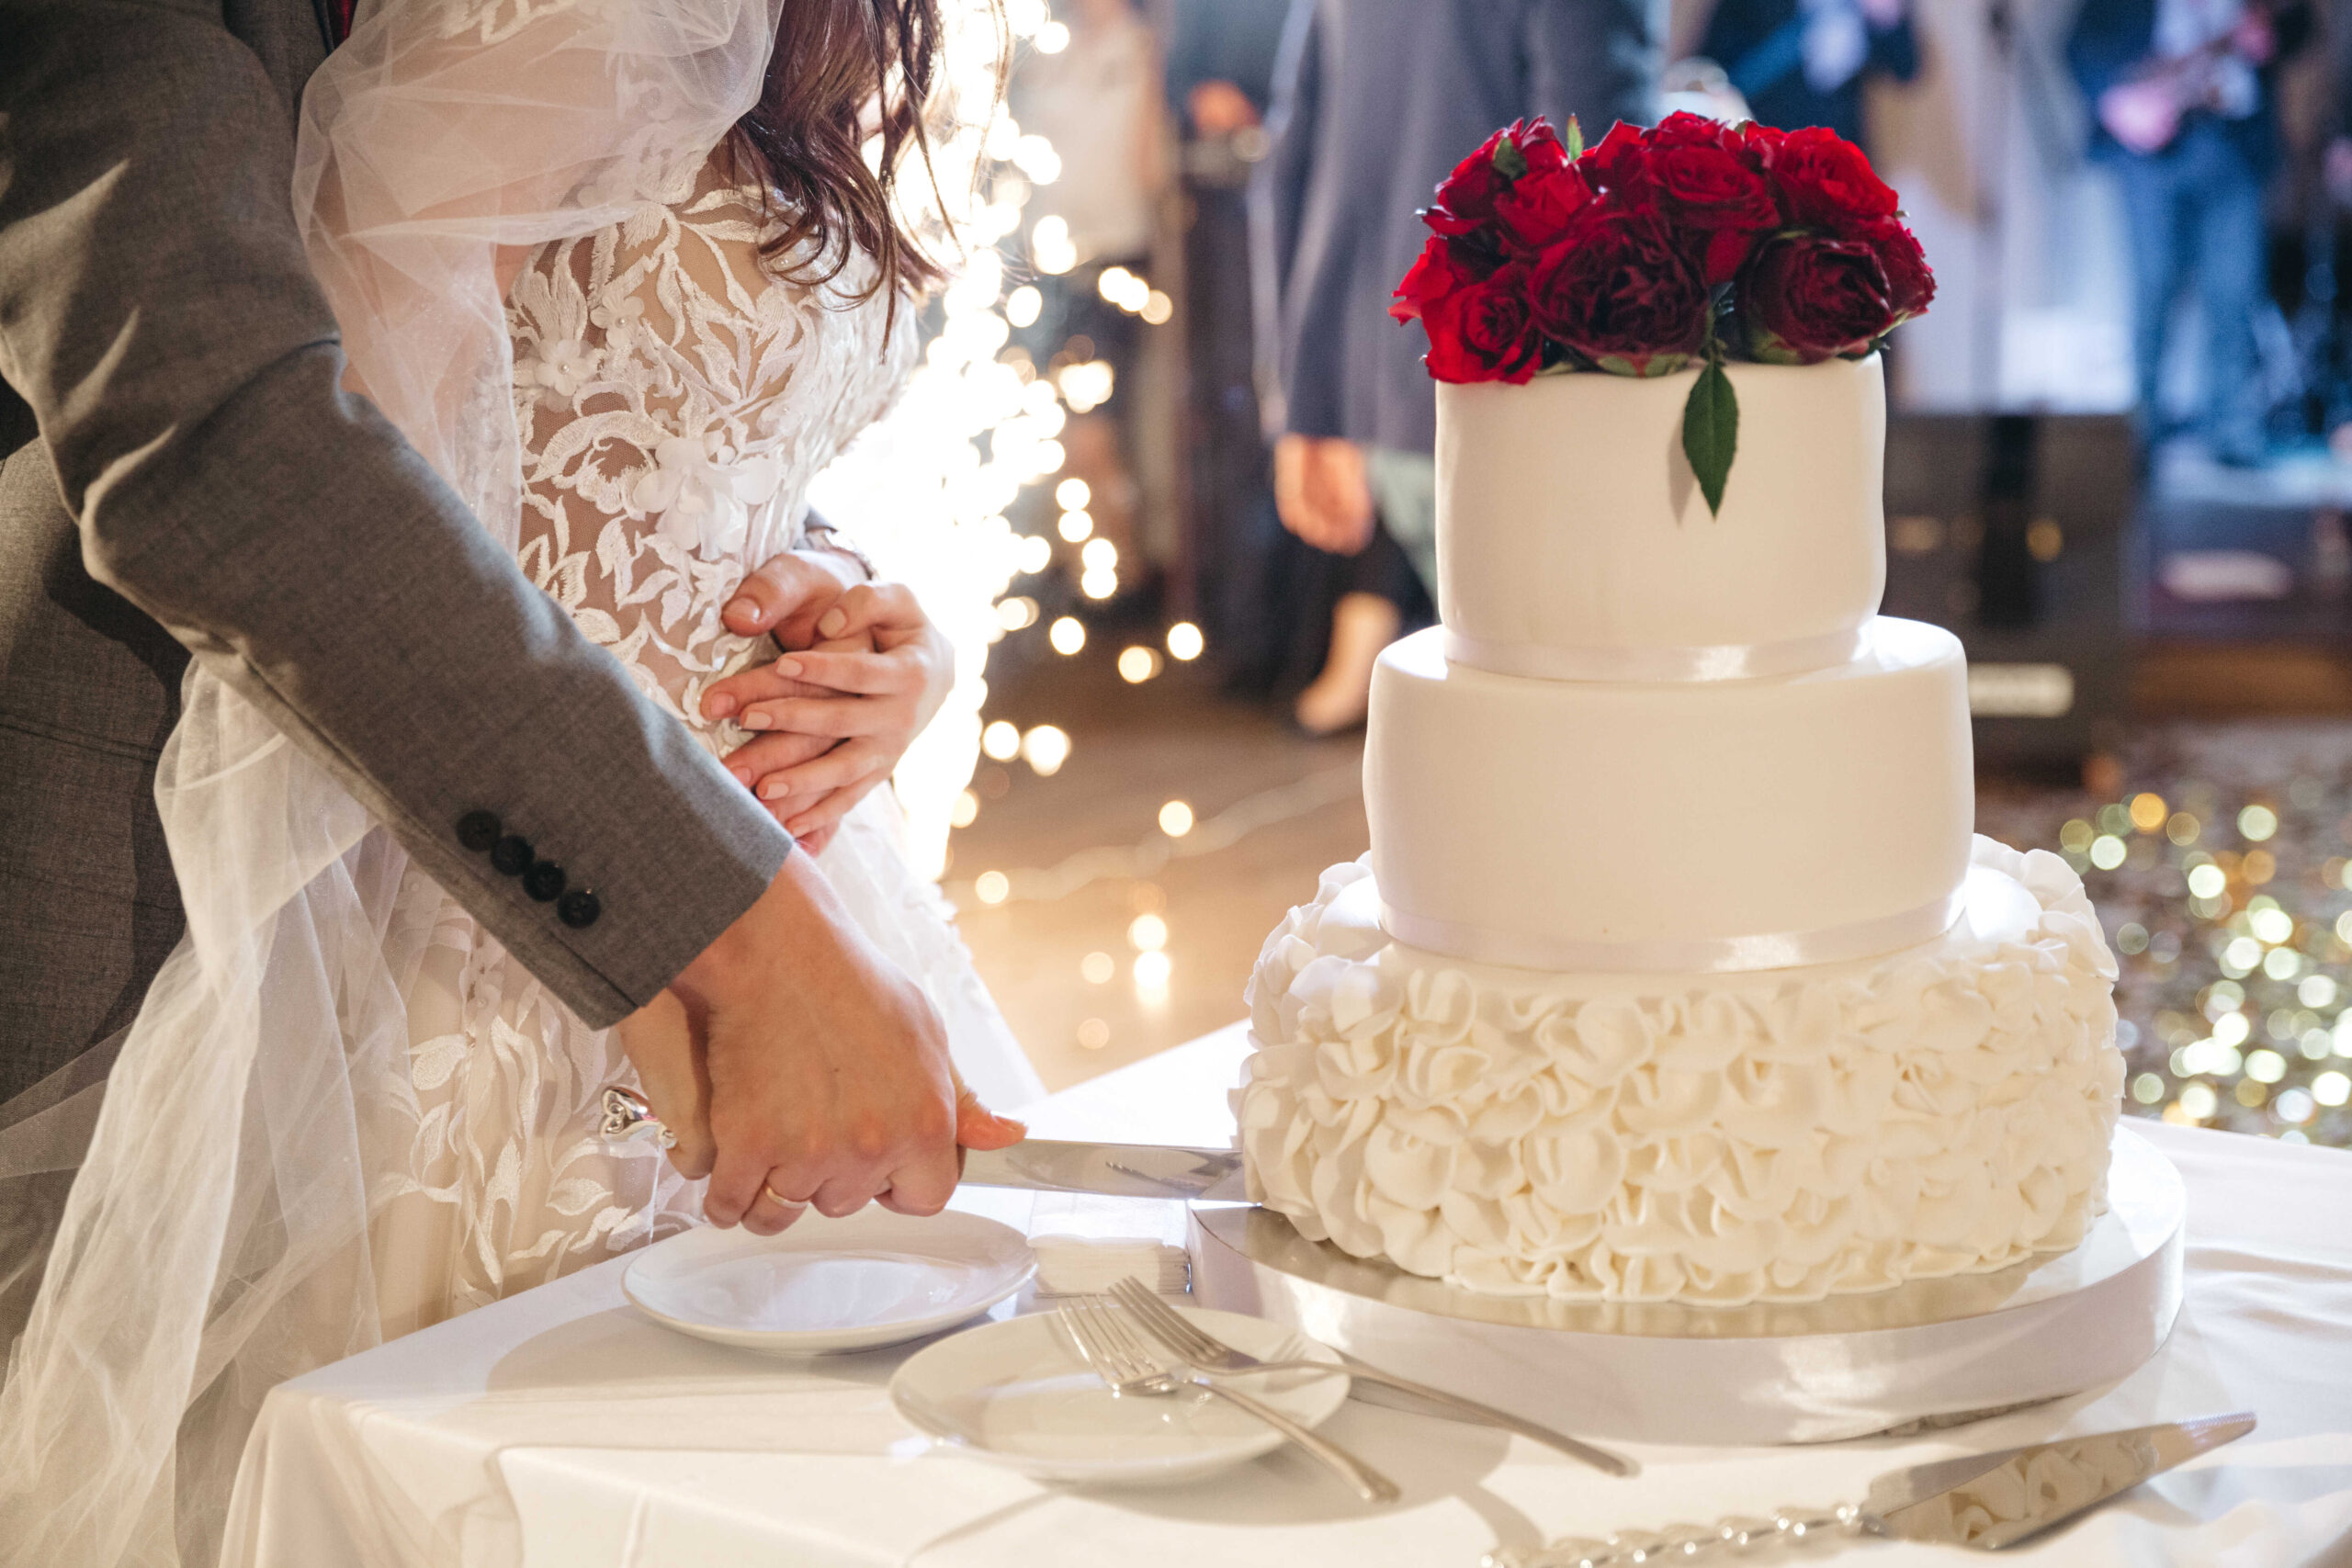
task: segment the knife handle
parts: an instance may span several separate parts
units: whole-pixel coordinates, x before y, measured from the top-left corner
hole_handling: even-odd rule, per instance
[[[1877,1520],[1862,1506],[1847,1503],[1831,1509],[1780,1508],[1770,1518],[1727,1517],[1712,1527],[1673,1525],[1661,1531],[1620,1531],[1601,1540],[1568,1537],[1531,1551],[1505,1549],[1485,1555],[1481,1568],[1627,1568],[1663,1561],[1688,1562],[1716,1553],[1748,1553],[1775,1542],[1792,1544],[1811,1539],[1849,1537],[1876,1530]]]

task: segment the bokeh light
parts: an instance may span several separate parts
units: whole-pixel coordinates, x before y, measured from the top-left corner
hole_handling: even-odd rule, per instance
[[[1060,770],[1070,755],[1072,744],[1068,733],[1053,725],[1040,725],[1032,728],[1021,738],[1019,751],[1031,768],[1041,776],[1050,776]]]

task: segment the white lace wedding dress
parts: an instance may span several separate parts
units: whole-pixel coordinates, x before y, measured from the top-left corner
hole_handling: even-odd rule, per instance
[[[749,737],[698,716],[708,682],[775,656],[772,644],[728,633],[718,614],[750,568],[796,542],[810,479],[890,404],[917,355],[916,308],[881,294],[854,301],[874,268],[860,255],[824,290],[780,281],[758,248],[767,235],[757,192],[730,185],[715,160],[677,203],[644,206],[618,226],[536,250],[509,294],[516,419],[525,457],[520,563],[589,637],[624,661],[644,693],[719,755]],[[634,1079],[614,1033],[587,1030],[422,871],[409,867],[394,913],[417,956],[406,996],[413,1035],[398,1114],[410,1118],[405,1167],[380,1173],[370,1245],[388,1338],[580,1268],[696,1222],[701,1193],[652,1152],[612,1150],[596,1136],[601,1090]],[[936,888],[912,873],[894,840],[896,808],[886,787],[861,802],[818,861],[869,936],[927,990],[946,1021],[958,1068],[986,1101],[1012,1105],[1039,1093],[1036,1080],[977,977]]]
[[[586,1029],[431,881],[325,767],[200,663],[157,772],[157,801],[189,922],[112,1061],[0,1124],[0,1282],[40,1280],[0,1379],[0,1556],[60,1568],[196,1568],[220,1552],[238,1459],[260,1402],[283,1380],[694,1224],[698,1197],[656,1153],[612,1151],[595,1134],[601,1089],[630,1074],[612,1035]],[[305,89],[291,195],[306,253],[372,401],[479,520],[661,705],[716,753],[743,738],[695,717],[705,685],[768,654],[723,631],[718,613],[750,566],[795,540],[811,478],[888,406],[916,356],[914,309],[851,298],[873,272],[858,256],[830,290],[788,285],[759,259],[760,202],[716,175],[709,152],[758,100],[786,0],[375,0]],[[999,1109],[1033,1098],[1039,1087],[973,973],[938,894],[899,853],[887,789],[853,811],[818,862],[869,938],[931,994],[966,1080]],[[517,283],[502,295],[491,261],[500,246],[536,245]]]

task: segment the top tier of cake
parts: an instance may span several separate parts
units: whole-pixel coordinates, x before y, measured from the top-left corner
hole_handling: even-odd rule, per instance
[[[1542,377],[1528,385],[1439,383],[1437,389],[1439,601],[1449,660],[1498,673],[1567,680],[1675,681],[1764,676],[1825,669],[1851,658],[1883,591],[1883,449],[1885,423],[1883,371],[1878,356],[1805,367],[1736,364],[1727,367],[1740,407],[1737,449],[1719,515],[1711,516],[1680,446],[1681,414],[1696,371],[1643,380],[1592,374]]]

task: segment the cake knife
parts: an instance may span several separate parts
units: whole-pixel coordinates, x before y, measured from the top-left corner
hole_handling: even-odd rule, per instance
[[[1239,1151],[1152,1145],[1056,1141],[1030,1138],[1001,1150],[967,1150],[962,1180],[976,1185],[1114,1196],[1184,1200],[1248,1201]]]
[[[1862,1534],[1995,1551],[2028,1539],[2256,1428],[2256,1416],[2242,1412],[2033,1444],[1893,1471],[1875,1480],[1864,1503],[1818,1510],[1782,1508],[1768,1518],[1728,1518],[1712,1527],[1672,1526],[1662,1531],[1623,1531],[1604,1540],[1566,1539],[1532,1551],[1509,1549],[1487,1555],[1483,1568],[1630,1568],[1633,1564],[1700,1560],[1720,1552],[1741,1555],[1773,1540],[1793,1545],[1815,1537],[1836,1540]]]

